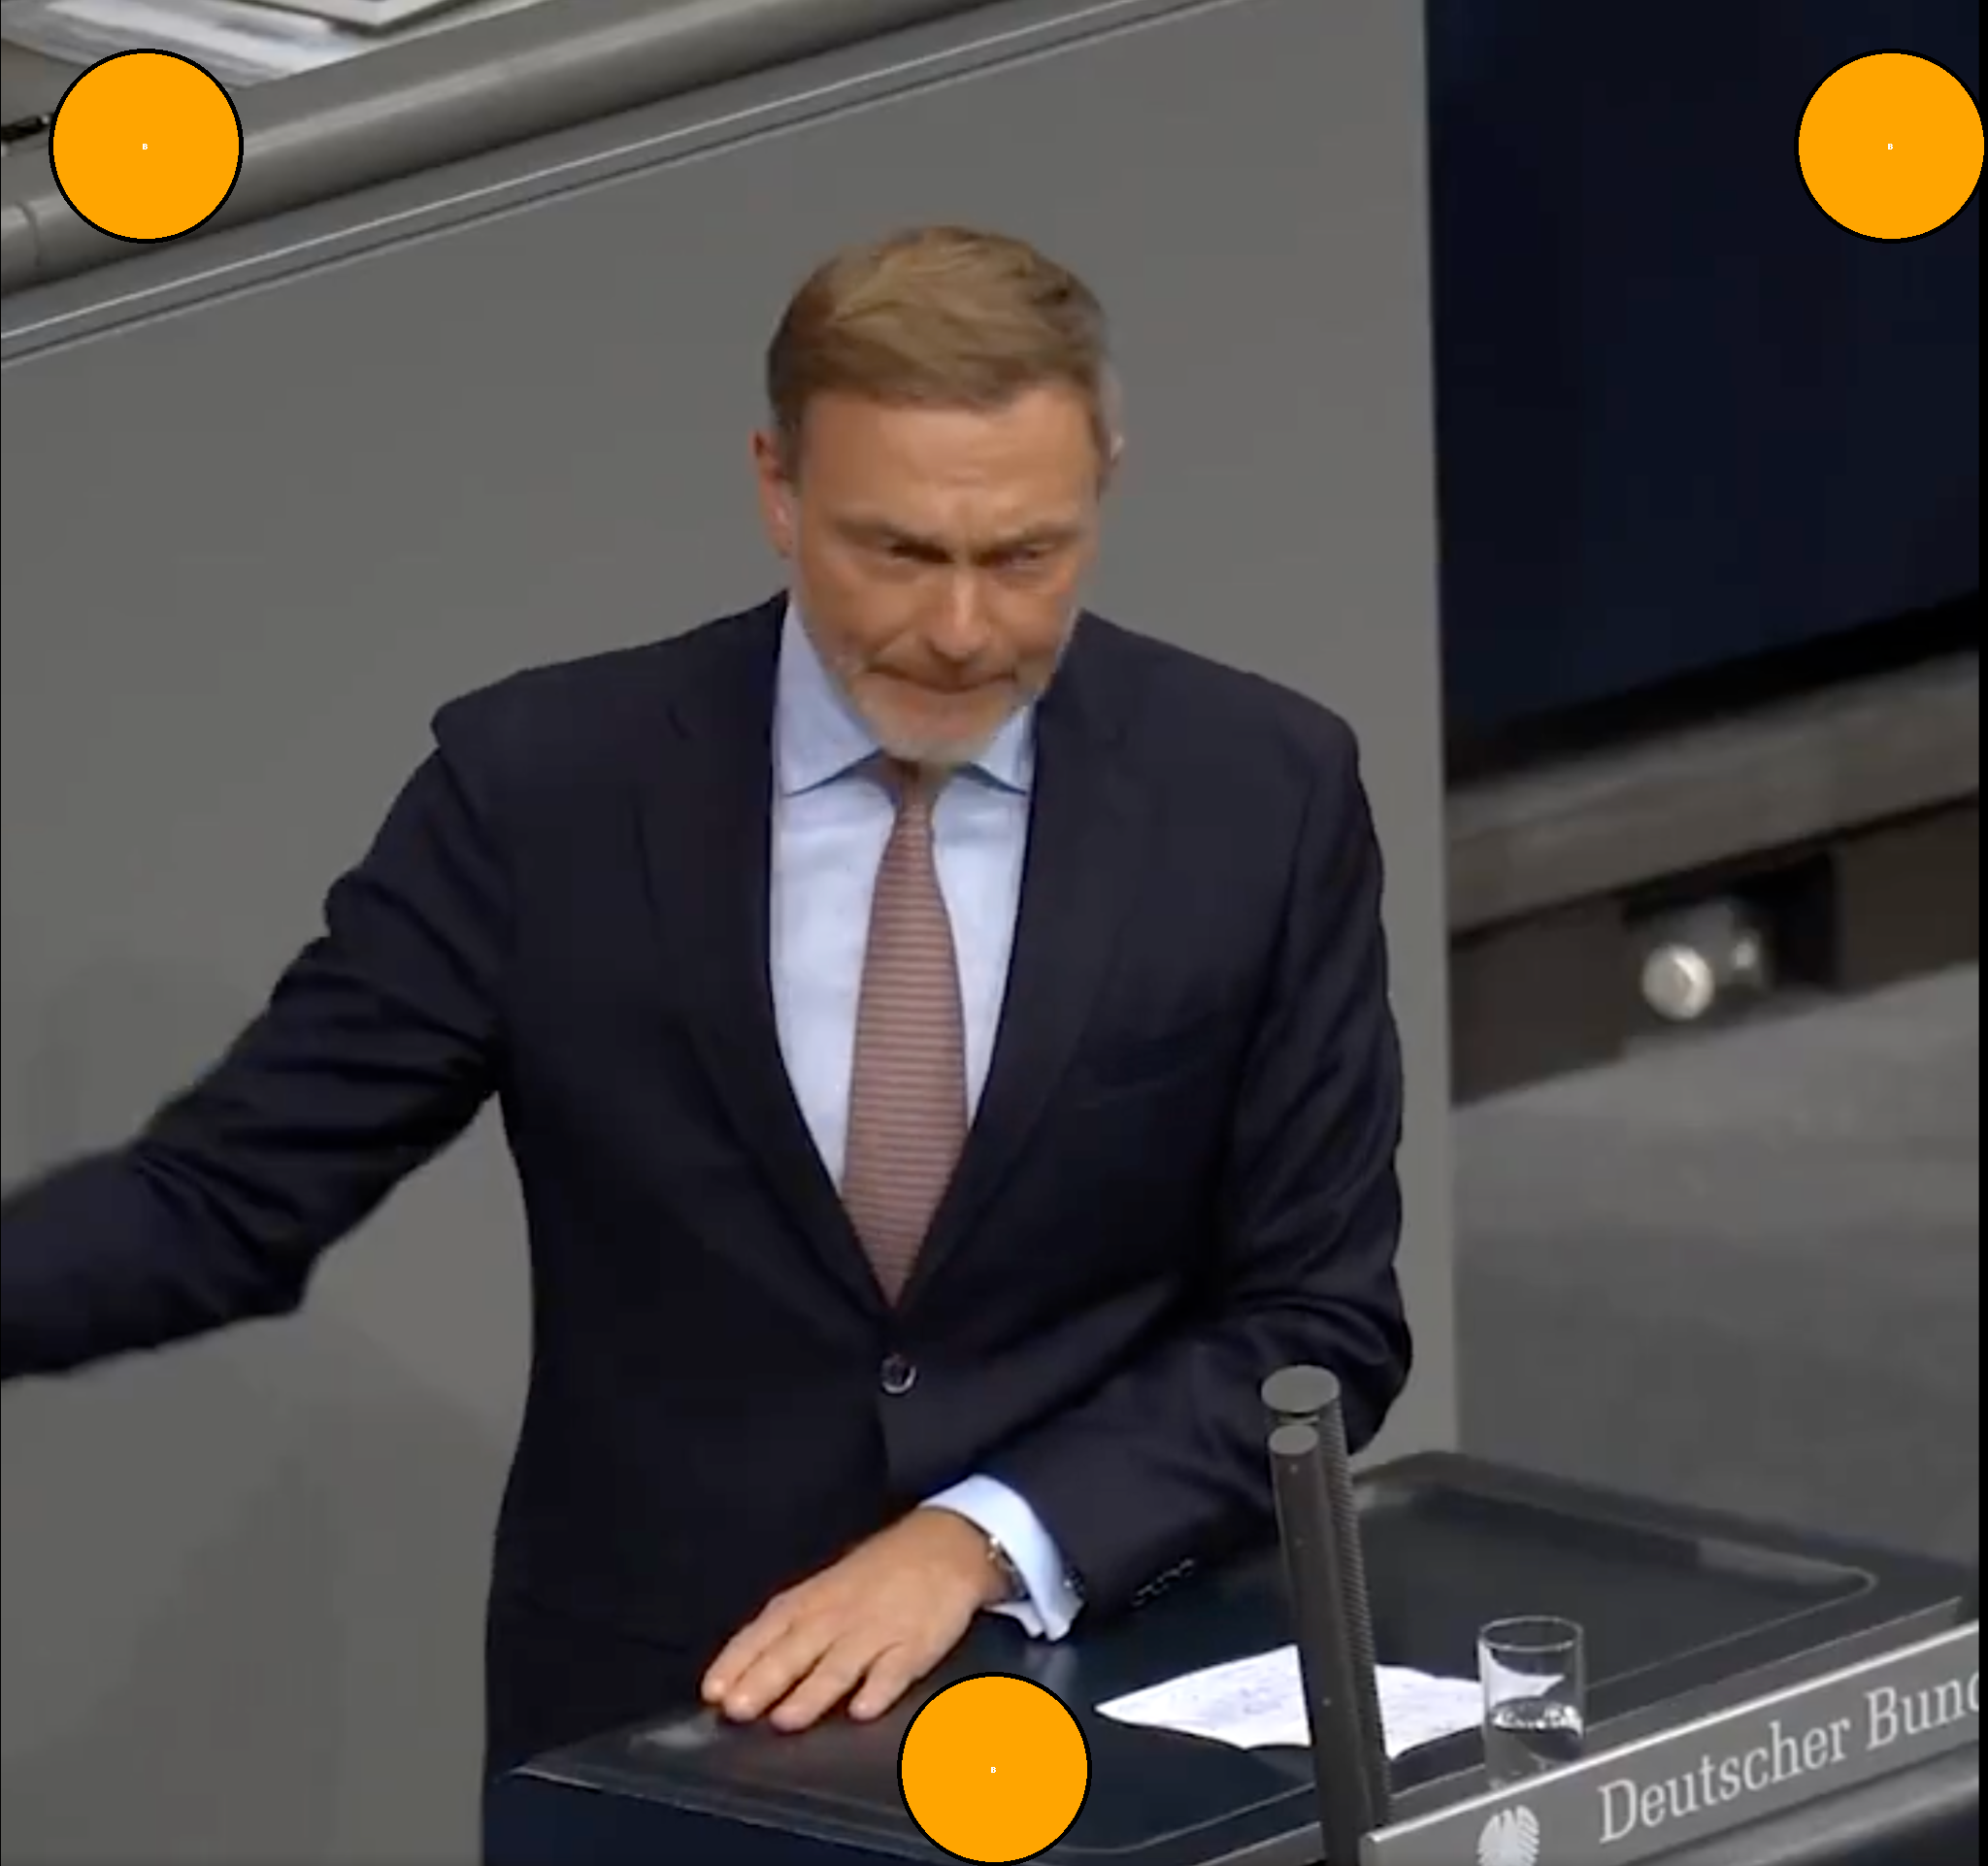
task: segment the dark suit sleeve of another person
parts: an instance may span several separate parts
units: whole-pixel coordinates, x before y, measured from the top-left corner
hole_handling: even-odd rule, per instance
[[[1125,1605],[1182,1562],[1271,1531],[1275,1520],[1259,1386],[1268,1374],[1291,1362],[1324,1365],[1342,1380],[1347,1434],[1356,1450],[1374,1436],[1407,1380],[1411,1350],[1394,1264],[1403,1214],[1396,1164],[1404,1113],[1402,1073],[1381,922],[1381,862],[1350,730],[1327,720],[1293,868],[1283,931],[1233,1111],[1228,1159],[1206,1283],[1190,1319],[1089,1395],[990,1462],[989,1472],[1027,1498],[1056,1540],[1094,1609]]]
[[[288,966],[263,1013],[202,1081],[165,1106],[130,1145],[80,1160],[9,1195],[0,1216],[0,1377],[52,1374],[298,1308],[318,1255],[371,1213],[398,1182],[463,1131],[494,1087],[500,975],[507,939],[507,889],[480,802],[447,750],[448,708],[436,719],[439,748],[403,790],[368,854],[329,891],[323,932]]]

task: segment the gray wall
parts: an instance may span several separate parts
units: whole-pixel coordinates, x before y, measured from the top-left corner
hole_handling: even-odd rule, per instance
[[[776,585],[754,529],[746,461],[760,345],[798,272],[830,244],[917,218],[980,219],[1037,238],[1085,271],[1117,313],[1132,449],[1097,602],[1122,619],[1325,695],[1360,726],[1391,866],[1390,919],[1411,1075],[1408,1281],[1424,1354],[1389,1449],[1454,1438],[1430,410],[1419,10],[1391,0],[1257,0],[1172,15],[972,76],[958,25],[586,131],[8,300],[4,385],[4,1003],[0,1108],[7,1180],[122,1135],[248,1019],[414,762],[439,701],[514,667],[673,632]],[[303,1316],[45,1388],[9,1390],[3,1412],[5,1849],[10,1859],[345,1860],[461,1857],[471,1841],[487,1538],[520,1404],[526,1319],[522,1226],[498,1137],[487,1122],[329,1260]],[[1054,7],[990,15],[1021,53]]]

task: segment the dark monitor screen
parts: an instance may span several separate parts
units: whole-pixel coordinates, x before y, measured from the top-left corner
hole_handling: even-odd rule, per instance
[[[1966,597],[1979,586],[1978,194],[1938,231],[1907,242],[1865,239],[1829,220],[1806,190],[1796,150],[1805,104],[1835,69],[1872,50],[1906,50],[1943,66],[1978,98],[1978,0],[1810,0],[1779,5],[1690,0],[1655,7],[1535,0],[1427,0],[1432,230],[1445,694],[1453,731],[1486,732],[1640,693],[1732,661],[1777,653]]]

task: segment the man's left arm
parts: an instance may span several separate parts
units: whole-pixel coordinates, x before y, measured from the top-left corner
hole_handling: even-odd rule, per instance
[[[1059,1641],[1070,1629],[1081,1609],[1081,1598],[1064,1554],[1029,1503],[1002,1482],[978,1474],[927,1500],[927,1508],[946,1510],[974,1524],[987,1540],[990,1562],[998,1549],[1002,1565],[1012,1572],[1012,1586],[988,1609],[1015,1620],[1033,1637]]]
[[[1259,1386],[1273,1370],[1299,1361],[1328,1367],[1342,1383],[1347,1438],[1355,1450],[1373,1438],[1407,1380],[1411,1350],[1395,1266],[1402,1216],[1397,1161],[1403,1116],[1402,1071],[1381,919],[1382,863],[1351,732],[1333,721],[1320,751],[1295,856],[1276,971],[1240,1085],[1200,1320],[1113,1376],[1092,1394],[989,1462],[984,1476],[1023,1500],[1096,1609],[1116,1610],[1197,1556],[1270,1528],[1275,1519]]]

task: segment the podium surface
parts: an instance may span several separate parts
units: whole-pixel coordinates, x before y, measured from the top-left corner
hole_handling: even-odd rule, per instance
[[[989,1618],[889,1716],[866,1726],[836,1719],[799,1736],[723,1723],[696,1706],[659,1706],[655,1719],[547,1756],[492,1786],[486,1806],[486,1851],[492,1863],[684,1859],[770,1866],[853,1866],[854,1861],[950,1858],[919,1834],[904,1806],[897,1762],[905,1731],[927,1700],[955,1680],[997,1671],[1031,1679],[1056,1693],[1079,1719],[1090,1752],[1090,1791],[1072,1829],[1042,1859],[1133,1866],[1276,1866],[1317,1858],[1316,1802],[1307,1753],[1295,1749],[1246,1750],[1105,1718],[1095,1706],[1181,1673],[1287,1644],[1293,1637],[1275,1545],[1051,1647]],[[1476,1632],[1485,1621],[1517,1612],[1567,1615],[1587,1628],[1591,1749],[1694,1713],[1741,1681],[1787,1682],[1955,1624],[1970,1590],[1966,1573],[1936,1563],[1637,1501],[1442,1454],[1423,1454],[1366,1473],[1358,1487],[1378,1660],[1452,1677],[1474,1676]],[[1393,1766],[1396,1819],[1434,1810],[1482,1787],[1480,1742],[1475,1731],[1409,1752]]]

